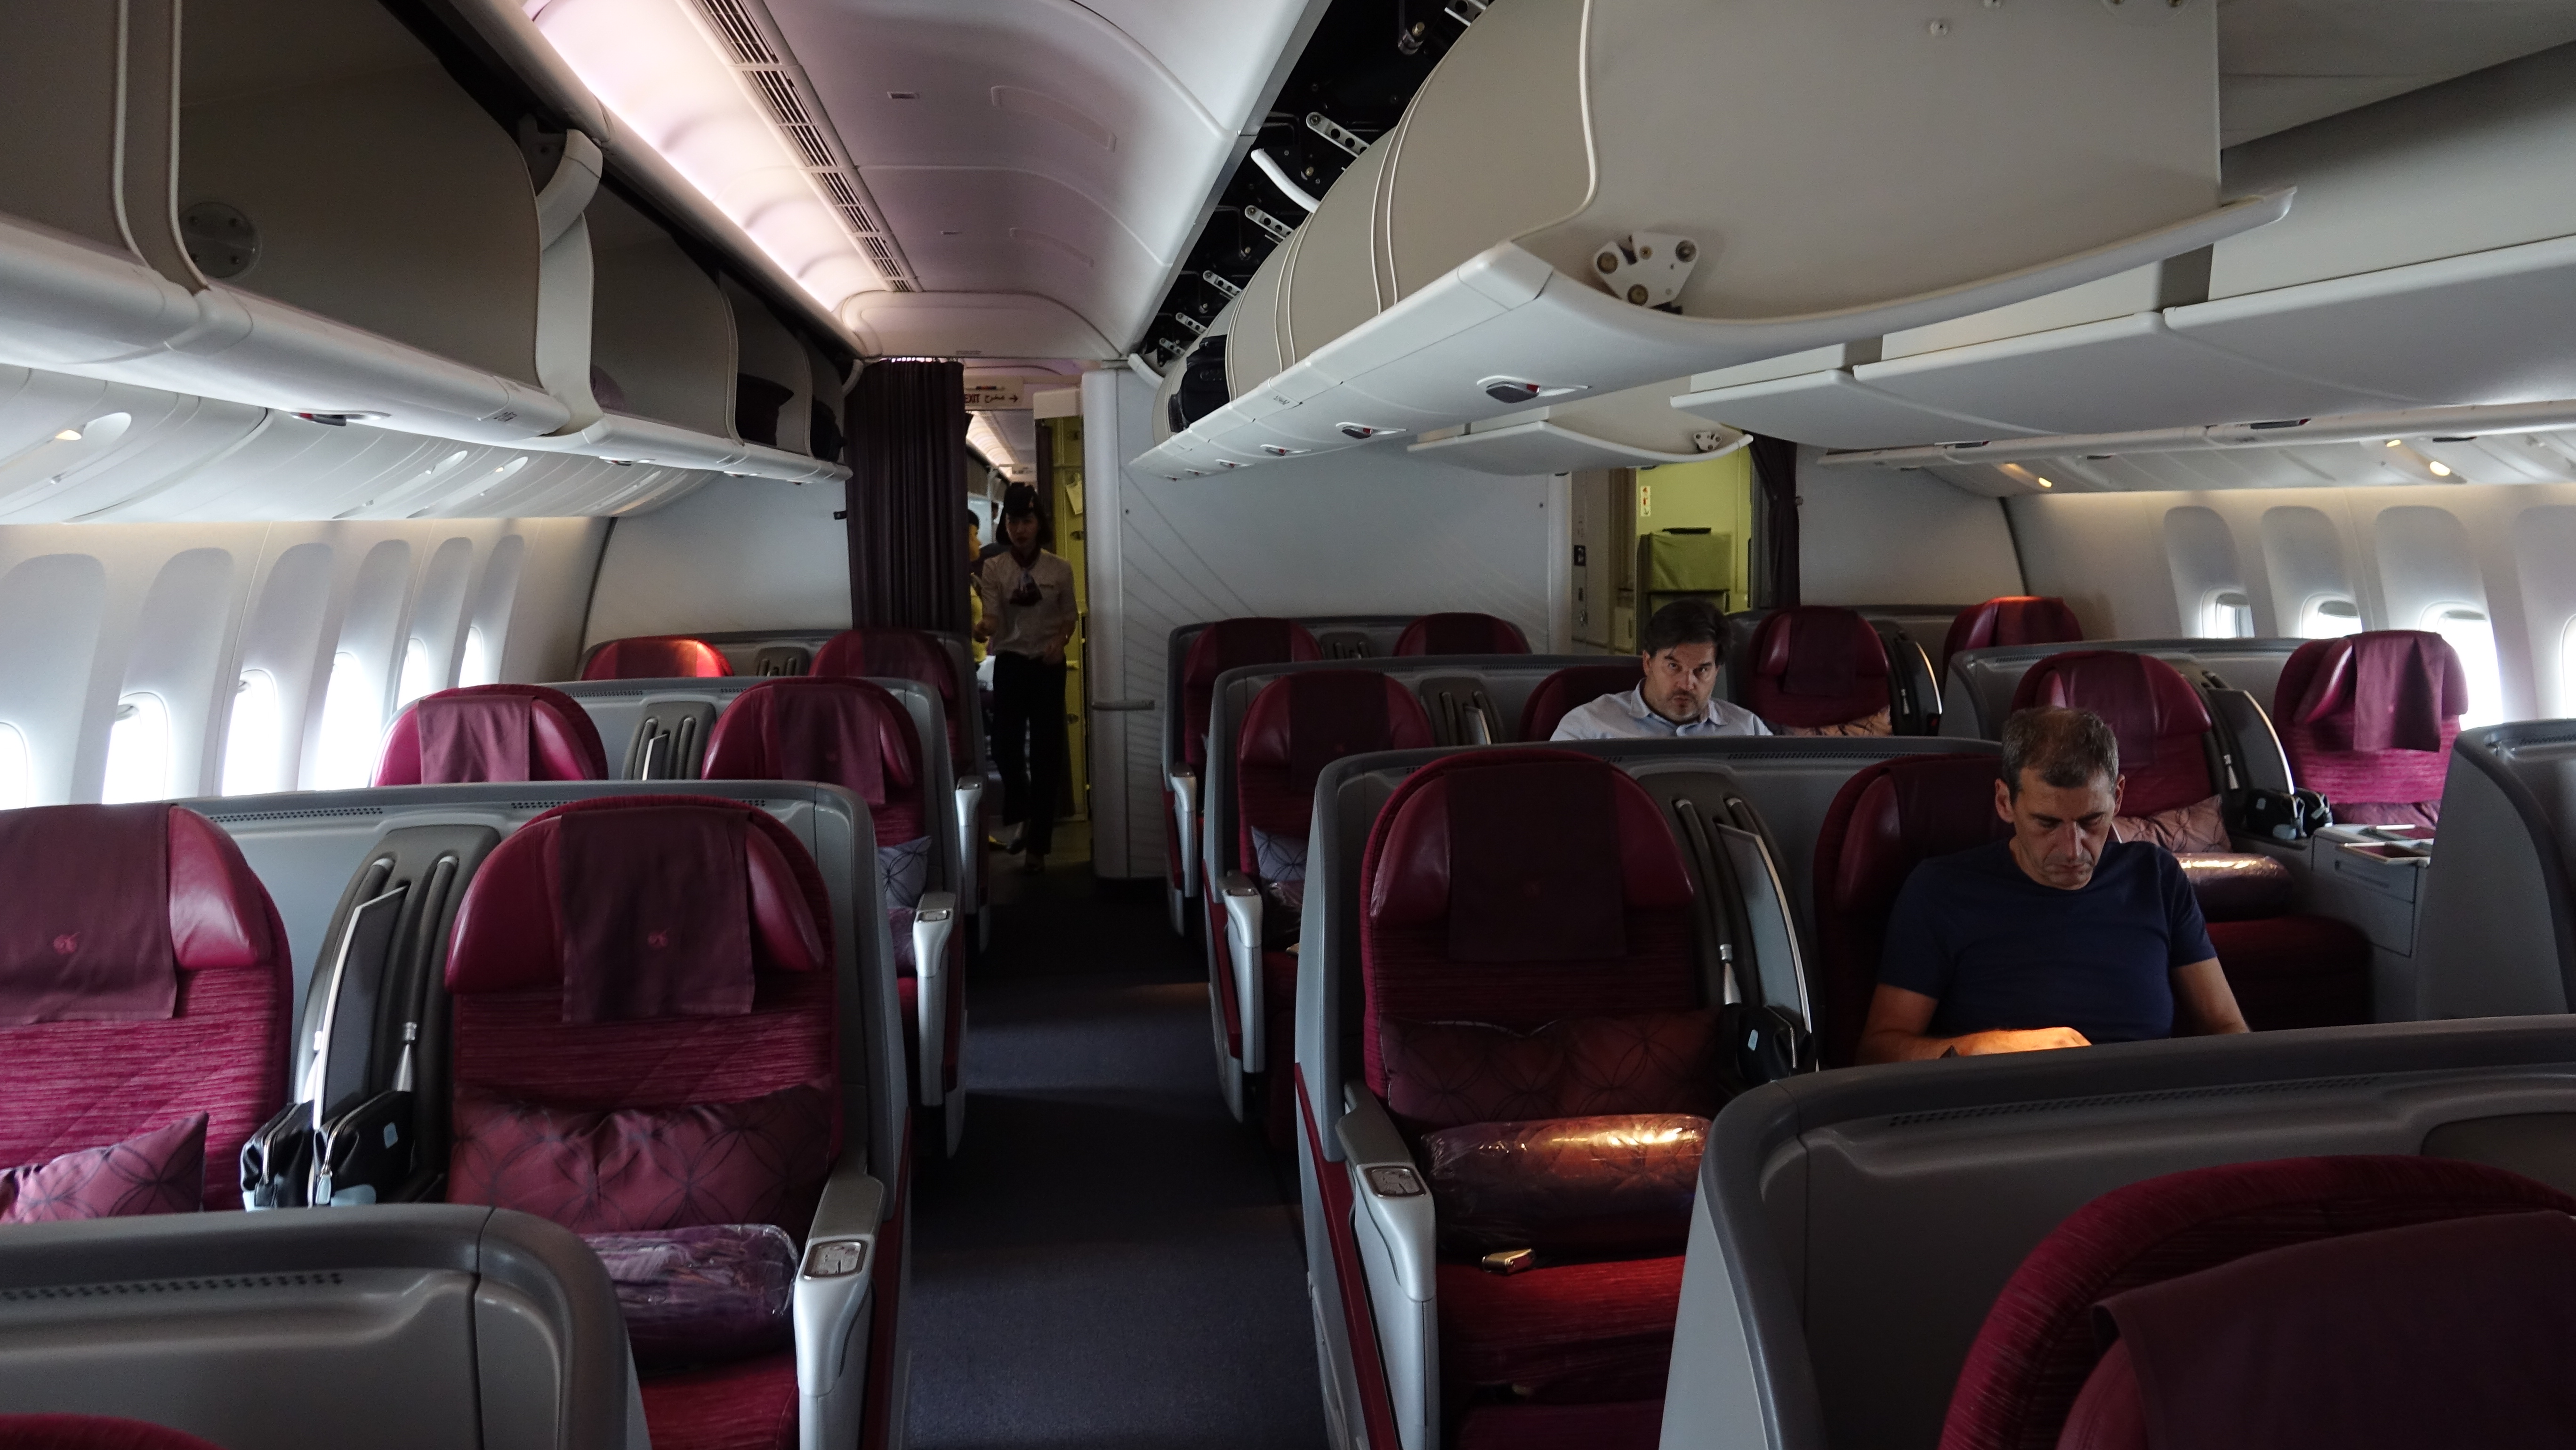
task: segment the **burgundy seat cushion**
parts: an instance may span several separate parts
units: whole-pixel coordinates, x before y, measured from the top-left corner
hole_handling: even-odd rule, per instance
[[[1580,1447],[1584,1450],[1655,1450],[1660,1443],[1663,1402],[1658,1398],[1595,1404],[1480,1405],[1470,1409],[1461,1424],[1455,1442],[1456,1450],[1560,1450],[1564,1447]]]
[[[1964,650],[2006,645],[2080,642],[2085,638],[2079,621],[2062,599],[2048,596],[2002,596],[1962,610],[1952,621],[1944,642],[1944,659]]]
[[[2306,643],[2293,653],[2282,672],[2273,701],[2273,715],[2297,785],[2328,797],[2338,823],[2436,825],[2453,741],[2468,703],[2466,677],[2455,651],[2438,635],[2424,631],[2377,631]]]
[[[1475,655],[1484,654],[1526,654],[1530,652],[1525,634],[1518,626],[1497,617],[1479,613],[1454,612],[1424,615],[1407,624],[1391,653],[1398,656]]]
[[[924,631],[891,627],[862,627],[837,634],[816,652],[809,674],[819,677],[869,677],[913,680],[937,691],[945,716],[950,757],[960,776],[968,775],[964,711],[972,706],[973,695],[958,678],[956,658],[939,639]]]
[[[2010,833],[1992,806],[1998,761],[1989,755],[1910,756],[1873,765],[1850,777],[1832,802],[1819,832],[1813,872],[1818,934],[1817,1027],[1822,1061],[1828,1068],[1851,1065],[1878,977],[1889,916],[1905,879],[1920,861],[1999,839]]]
[[[727,677],[734,672],[720,651],[700,640],[684,636],[650,636],[615,640],[597,649],[586,663],[580,678],[590,680]]]
[[[1215,682],[1225,671],[1246,666],[1321,659],[1321,649],[1312,633],[1293,620],[1267,617],[1244,617],[1211,622],[1193,639],[1184,659],[1180,689],[1183,722],[1182,759],[1191,770],[1203,770]]]
[[[1429,718],[1412,691],[1380,671],[1330,670],[1285,675],[1264,686],[1247,712],[1238,739],[1238,864],[1250,871],[1259,863],[1253,832],[1293,838],[1301,848],[1310,830],[1315,783],[1323,768],[1339,758],[1371,752],[1429,747],[1434,742]]]
[[[2016,686],[2011,709],[2067,705],[2100,716],[2116,735],[2126,788],[2120,810],[2128,817],[2143,817],[2194,805],[2219,792],[2222,786],[2203,743],[2213,724],[2195,689],[2171,666],[2152,656],[2124,651],[2094,650],[2054,654],[2034,665]]]
[[[919,839],[927,833],[922,752],[910,711],[889,691],[861,679],[810,676],[773,679],[745,690],[715,724],[709,739],[704,776],[709,779],[815,781],[848,789],[868,804],[876,844],[882,847]]]
[[[2402,1155],[2265,1160],[2199,1169],[2149,1179],[2102,1195],[2072,1214],[2026,1256],[1994,1303],[1962,1367],[1945,1424],[1940,1450],[2050,1450],[2099,1354],[2091,1315],[2094,1304],[2127,1291],[2291,1244],[2444,1219],[2539,1210],[2576,1213],[2576,1198],[2504,1170],[2463,1162]]]
[[[1457,1387],[1462,1402],[1470,1391],[1524,1387],[1528,1398],[1565,1402],[1632,1401],[1662,1395],[1668,1372],[1684,1257],[1674,1256],[1542,1266],[1505,1277],[1462,1262],[1435,1266],[1444,1378]]]
[[[283,1105],[292,980],[287,934],[266,892],[230,838],[202,816],[161,802],[134,805],[41,807],[0,813],[0,929],[0,1165],[0,1169],[40,1164],[71,1152],[115,1145],[201,1113],[207,1118],[203,1202],[208,1209],[240,1206],[238,1176],[229,1170],[247,1136]]]
[[[1780,610],[1762,620],[1747,652],[1742,703],[1771,725],[1793,730],[1845,726],[1891,709],[1886,650],[1870,623],[1854,610],[1825,606],[1808,606]]]
[[[2208,932],[2241,1011],[2252,1029],[2263,1030],[2360,1024],[2372,1021],[2371,946],[2363,932],[2342,920],[2315,915],[2295,914],[2248,920],[2208,922]]]
[[[536,685],[494,684],[434,692],[405,709],[389,730],[373,783],[378,786],[461,783],[596,780],[608,777],[605,752],[594,722],[577,701],[559,691]]]
[[[793,1350],[742,1362],[644,1379],[640,1388],[649,1437],[656,1450],[795,1450],[799,1443],[799,1396]]]
[[[65,1414],[31,1414],[23,1415],[0,1415],[0,1444],[12,1450],[221,1450],[212,1443],[187,1433],[148,1422],[113,1417]]]
[[[1526,701],[1519,724],[1518,740],[1539,743],[1549,739],[1566,714],[1605,695],[1620,693],[1640,685],[1640,670],[1625,662],[1601,665],[1579,665],[1560,670],[1544,679]]]

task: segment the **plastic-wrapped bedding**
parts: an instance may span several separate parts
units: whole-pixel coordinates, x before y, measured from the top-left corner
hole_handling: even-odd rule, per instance
[[[1421,1143],[1444,1253],[1473,1256],[1527,1247],[1545,1255],[1591,1256],[1682,1252],[1709,1120],[1690,1114],[1622,1114],[1465,1125],[1424,1134]]]
[[[770,1224],[728,1224],[648,1232],[607,1233],[584,1236],[608,1270],[624,1317],[637,1368],[649,1372],[731,1361],[786,1348],[792,1337],[792,1301],[799,1254],[793,1241],[782,1229]]]

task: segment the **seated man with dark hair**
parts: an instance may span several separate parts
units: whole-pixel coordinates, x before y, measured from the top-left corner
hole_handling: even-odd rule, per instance
[[[2045,707],[2018,712],[2006,723],[1995,808],[2014,828],[2008,839],[1920,863],[1902,888],[1890,920],[1880,978],[1859,1046],[1863,1063],[2083,1046],[2091,1043],[2247,1031],[2189,885],[2173,854],[2154,843],[2110,838],[2122,791],[2116,737],[2101,719],[2085,711]]]
[[[1758,716],[1715,695],[1724,648],[1723,620],[1705,599],[1683,598],[1661,607],[1648,621],[1639,639],[1643,677],[1637,689],[1600,697],[1565,714],[1550,738],[1561,740],[1767,735],[1771,733]]]

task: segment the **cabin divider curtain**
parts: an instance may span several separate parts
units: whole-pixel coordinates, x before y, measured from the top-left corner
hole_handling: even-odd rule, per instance
[[[1751,602],[1756,608],[1791,608],[1801,604],[1800,557],[1800,514],[1797,490],[1797,445],[1791,441],[1757,435],[1749,446],[1755,482],[1754,517],[1757,548],[1752,559]]]
[[[967,450],[962,363],[906,360],[869,363],[863,370],[850,400],[848,505],[846,512],[853,624],[964,633],[969,627],[965,546]]]

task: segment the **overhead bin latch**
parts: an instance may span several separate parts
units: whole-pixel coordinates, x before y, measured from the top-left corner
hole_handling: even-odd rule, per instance
[[[1697,243],[1689,238],[1668,234],[1637,232],[1606,242],[1596,249],[1593,266],[1608,291],[1634,305],[1678,313],[1677,298],[1690,277],[1700,253]]]

